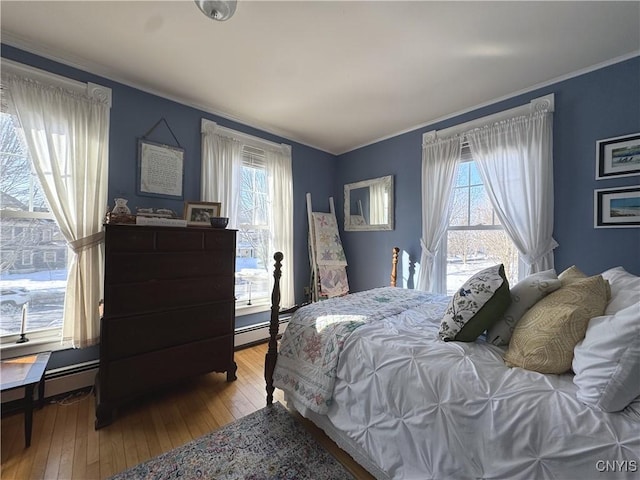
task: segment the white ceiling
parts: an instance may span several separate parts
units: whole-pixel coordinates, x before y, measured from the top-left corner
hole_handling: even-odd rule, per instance
[[[240,0],[234,17],[223,23],[206,18],[192,1],[0,1],[2,41],[97,74],[202,109],[335,154],[341,153],[563,77],[640,51],[640,2],[569,2],[285,1],[281,2]]]

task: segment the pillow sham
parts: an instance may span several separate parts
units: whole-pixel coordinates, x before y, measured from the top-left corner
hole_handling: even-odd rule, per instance
[[[587,275],[580,270],[579,268],[574,265],[571,266],[559,274],[558,277],[561,281],[563,286],[568,285],[582,279],[587,278]]]
[[[483,270],[470,277],[454,295],[450,301],[441,322],[439,337],[445,341],[454,341],[470,342],[475,341],[478,336],[497,321],[509,305],[511,299],[509,293],[509,285],[504,272],[503,263]]]
[[[593,318],[589,323],[585,338],[575,346],[572,368],[575,373],[573,381],[578,388],[575,396],[584,403],[606,412],[614,412],[621,411],[636,398],[640,396],[640,338],[640,302],[636,302],[613,314]]]
[[[591,318],[602,315],[607,302],[605,280],[599,275],[576,281],[560,288],[543,298],[526,312],[516,326],[504,357],[505,363],[512,367],[520,367],[542,373],[562,374],[571,368],[574,348],[578,342],[584,338],[588,323]]]
[[[511,303],[499,320],[488,330],[487,337],[487,341],[495,345],[502,346],[508,345],[516,324],[524,314],[528,310],[541,299],[548,294],[560,288],[562,284],[557,275],[554,269],[544,271],[535,273],[530,275],[513,286],[510,291]]]
[[[603,278],[609,282],[611,289],[611,299],[606,308],[605,312],[606,316],[615,313],[639,301],[640,301],[640,277],[626,271],[622,266],[609,269],[602,273]]]
[[[563,286],[570,284],[574,282],[589,277],[584,273],[577,267],[574,265],[561,272],[558,277],[561,281]],[[608,281],[605,278],[606,295],[607,293],[607,300],[611,299],[611,289]]]

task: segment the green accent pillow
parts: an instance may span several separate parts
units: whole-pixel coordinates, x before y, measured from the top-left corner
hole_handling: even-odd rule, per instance
[[[478,272],[466,281],[451,299],[443,317],[439,332],[440,339],[447,341],[457,341],[470,342],[474,341],[486,330],[499,320],[511,302],[511,298],[508,281],[505,276],[503,263]]]

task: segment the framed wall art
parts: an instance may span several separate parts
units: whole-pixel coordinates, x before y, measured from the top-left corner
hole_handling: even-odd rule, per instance
[[[184,217],[187,221],[187,225],[192,226],[211,226],[210,217],[219,217],[221,210],[221,203],[217,202],[185,202]]]
[[[147,196],[166,197],[177,199],[183,199],[184,166],[184,149],[140,139],[138,151],[138,194]]]
[[[598,189],[594,191],[594,228],[629,228],[640,227],[640,186],[631,186],[629,187],[619,187],[603,189]]]
[[[640,175],[640,133],[633,134],[596,141],[596,179],[602,179],[614,177],[623,177],[627,176]]]

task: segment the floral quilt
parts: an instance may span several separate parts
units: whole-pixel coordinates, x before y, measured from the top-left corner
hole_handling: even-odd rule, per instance
[[[316,252],[316,263],[319,265],[337,265],[346,266],[347,263],[338,231],[335,215],[328,213],[313,212],[312,214],[314,225],[315,244]]]
[[[332,402],[338,360],[345,341],[354,330],[363,325],[374,322],[379,322],[429,301],[430,295],[420,291],[389,287],[382,287],[337,298],[333,298],[308,305],[295,312],[283,336],[274,375],[274,386],[285,390],[303,405],[320,414],[326,413]]]

